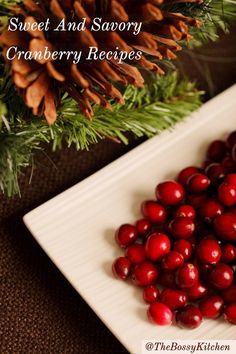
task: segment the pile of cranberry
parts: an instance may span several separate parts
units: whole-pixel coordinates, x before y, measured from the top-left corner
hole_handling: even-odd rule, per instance
[[[207,150],[207,158],[202,167],[189,166],[183,169],[174,180],[164,181],[156,186],[156,200],[144,201],[141,208],[143,217],[137,221],[135,225],[124,224],[117,230],[115,238],[119,246],[125,250],[125,255],[116,259],[112,265],[112,269],[115,276],[123,280],[129,279],[136,285],[143,288],[143,299],[149,305],[147,313],[150,320],[159,325],[168,325],[172,323],[175,313],[175,321],[180,327],[193,329],[199,326],[204,318],[216,319],[223,314],[225,320],[232,324],[236,325],[236,273],[234,269],[236,264],[236,130],[228,136],[226,141],[216,140],[211,143]]]

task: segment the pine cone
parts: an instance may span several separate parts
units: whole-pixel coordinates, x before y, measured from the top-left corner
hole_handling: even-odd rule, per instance
[[[93,114],[92,102],[111,110],[108,100],[112,99],[122,104],[124,101],[121,93],[115,86],[116,82],[125,86],[132,84],[140,88],[145,84],[142,74],[135,65],[147,70],[161,74],[165,73],[156,62],[160,62],[163,58],[172,59],[176,57],[175,52],[181,50],[181,46],[175,41],[192,39],[189,33],[189,26],[199,26],[200,22],[192,18],[184,16],[180,13],[173,13],[162,10],[162,5],[167,3],[188,2],[200,3],[202,0],[113,0],[109,1],[85,0],[47,0],[43,1],[23,0],[21,5],[15,6],[13,10],[14,16],[22,24],[46,22],[48,17],[50,21],[50,31],[42,30],[10,31],[9,27],[1,34],[0,41],[3,46],[3,56],[11,67],[12,79],[23,96],[26,105],[32,109],[35,115],[44,115],[50,125],[55,122],[57,114],[56,110],[60,103],[61,92],[65,91],[78,102],[82,112],[86,117],[91,118]],[[7,50],[15,45],[18,51],[23,50],[32,52],[43,51],[48,48],[49,52],[60,51],[81,51],[83,54],[78,64],[73,63],[72,58],[59,60],[47,59],[28,60],[15,58],[9,61],[6,56]],[[104,31],[92,32],[90,27],[94,18],[101,16],[104,22],[122,22],[133,21],[142,22],[142,29],[138,35],[133,35],[128,31]],[[117,47],[122,51],[142,51],[141,59],[120,62],[113,58],[104,60],[88,61],[86,57],[90,47],[96,47],[101,51],[115,51]],[[82,31],[53,31],[63,18],[67,22],[79,23],[86,17],[86,29]]]

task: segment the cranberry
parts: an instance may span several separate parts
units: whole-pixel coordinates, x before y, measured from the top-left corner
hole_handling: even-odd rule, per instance
[[[231,156],[227,156],[223,159],[222,164],[228,173],[230,172],[234,172],[236,169],[235,161],[233,160]]]
[[[130,260],[126,257],[119,257],[113,262],[112,269],[114,276],[116,276],[116,277],[124,280],[127,279],[130,273],[131,268],[131,264]]]
[[[206,167],[205,172],[208,177],[213,185],[218,185],[224,178],[226,174],[226,170],[224,166],[222,164],[218,163],[213,163]]]
[[[236,186],[236,173],[230,173],[232,174],[228,174],[225,179],[224,181],[233,185]]]
[[[176,321],[179,326],[183,328],[187,328],[192,329],[199,327],[202,321],[202,315],[200,311],[196,306],[192,305],[187,305],[182,309],[177,312],[176,317]]]
[[[221,262],[226,263],[230,263],[236,260],[236,247],[234,245],[230,244],[223,244],[221,248],[222,253],[221,258]]]
[[[159,294],[159,290],[156,286],[152,285],[151,285],[144,288],[143,293],[143,298],[146,303],[152,303],[156,301],[157,301]]]
[[[232,149],[232,148],[236,142],[236,131],[232,131],[234,132],[231,132],[227,138],[226,143],[226,147],[227,145],[228,149]]]
[[[233,303],[232,303],[226,306],[224,310],[224,317],[226,321],[232,324],[236,325],[236,302],[235,302]]]
[[[154,201],[146,201],[142,203],[142,212],[145,218],[147,218],[150,222],[160,224],[165,222],[167,217],[166,209],[161,205],[158,203]]]
[[[214,227],[215,231],[220,238],[230,241],[236,241],[236,214],[234,214],[229,212],[218,216],[216,218],[214,221]]]
[[[207,194],[205,193],[201,193],[197,194],[189,194],[187,197],[188,203],[192,206],[197,209],[202,207],[208,198]]]
[[[135,226],[128,224],[124,224],[120,226],[120,227],[116,232],[115,238],[117,243],[121,248],[125,248],[131,244],[137,239],[138,235],[137,228],[136,230]]]
[[[187,290],[187,293],[189,300],[197,300],[205,296],[208,292],[207,288],[203,283],[199,281],[193,286]]]
[[[144,218],[143,219],[139,219],[136,223],[136,227],[137,231],[140,236],[145,237],[150,231],[152,226],[149,220],[148,220]]]
[[[181,288],[190,288],[195,285],[198,281],[199,276],[197,268],[192,264],[190,263],[185,263],[177,269],[176,274],[176,284]]]
[[[200,169],[197,167],[193,166],[189,166],[180,171],[179,175],[177,177],[177,181],[184,186],[188,185],[187,184],[188,179],[193,175],[200,172]]]
[[[221,294],[226,304],[227,303],[232,303],[236,302],[236,285],[231,285],[231,286],[222,291]]]
[[[134,267],[132,275],[132,280],[135,285],[141,286],[145,286],[152,285],[157,280],[159,273],[159,269],[153,263],[146,261],[145,262],[138,264]]]
[[[188,179],[187,184],[188,190],[192,193],[200,193],[206,191],[210,183],[210,181],[207,176],[199,173],[197,173],[193,175]]]
[[[180,218],[173,219],[169,224],[169,228],[171,233],[173,237],[178,238],[186,238],[184,239],[191,237],[195,229],[195,225],[192,219],[184,217],[178,217]]]
[[[182,239],[178,240],[174,243],[173,249],[178,252],[182,254],[184,258],[185,261],[189,259],[191,257],[192,253],[192,247],[191,243],[188,240]]]
[[[185,192],[182,186],[182,185],[177,182],[173,181],[167,181],[157,185],[156,190],[156,196],[159,201],[163,204],[168,206],[172,206],[178,204],[183,200],[185,196]]]
[[[216,241],[212,239],[202,239],[198,244],[196,250],[197,256],[200,262],[204,263],[205,264],[215,264],[220,261],[221,255],[221,251],[220,247]]]
[[[204,204],[203,203],[200,209],[200,214],[202,218],[205,222],[212,222],[212,220],[214,220],[217,215],[221,215],[223,213],[224,209],[222,205],[215,199],[207,199]]]
[[[186,305],[187,301],[187,296],[185,292],[181,290],[169,288],[166,288],[161,292],[159,300],[161,302],[168,306],[172,311],[174,311]]]
[[[209,271],[209,279],[211,284],[214,288],[219,290],[224,289],[228,287],[232,284],[233,280],[233,272],[232,268],[228,265],[224,263],[217,263],[216,266]]]
[[[226,145],[224,141],[220,140],[214,140],[209,146],[207,152],[207,157],[211,160],[215,162],[220,162],[224,157],[226,153]]]
[[[218,188],[218,198],[221,203],[226,206],[230,206],[229,207],[234,205],[236,201],[236,186],[227,182],[223,182]]]
[[[163,271],[165,272],[161,272],[159,277],[158,280],[160,284],[161,285],[165,287],[172,287],[172,288],[176,287],[175,278],[175,274],[171,271]]]
[[[163,257],[161,261],[162,268],[167,271],[171,271],[177,268],[184,263],[184,258],[182,254],[176,251],[171,251]]]
[[[145,260],[146,256],[144,246],[140,244],[134,244],[130,246],[129,246],[126,250],[125,254],[127,258],[132,262],[130,263],[136,264],[141,263]]]
[[[171,248],[170,239],[165,234],[161,233],[152,233],[147,239],[145,246],[145,248],[146,254],[149,259],[153,261],[157,261],[158,260],[166,254],[170,252],[170,246]]]
[[[190,218],[190,219],[194,220],[196,216],[196,212],[194,208],[192,206],[185,204],[178,207],[178,208],[175,212],[175,218],[182,217]]]
[[[204,317],[214,319],[220,316],[223,310],[224,305],[224,301],[223,300],[220,296],[214,295],[212,295],[201,300],[199,304],[199,308],[201,312]]]
[[[159,302],[155,302],[151,304],[150,305],[147,313],[150,321],[158,325],[170,325],[172,322],[173,318],[173,314],[169,307],[166,306],[166,305]]]

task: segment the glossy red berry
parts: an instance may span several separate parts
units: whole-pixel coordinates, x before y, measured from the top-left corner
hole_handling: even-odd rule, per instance
[[[223,213],[223,214],[216,217],[214,221],[214,229],[217,235],[222,239],[234,242],[235,240],[236,242],[236,214],[228,212],[229,213]]]
[[[223,298],[217,295],[213,295],[202,299],[199,303],[199,308],[203,316],[204,317],[214,319],[220,316],[223,311],[224,305],[224,303]]]
[[[217,216],[222,214],[224,210],[224,208],[220,202],[215,199],[214,199],[210,198],[212,199],[207,199],[202,205],[200,209],[200,214],[203,220],[208,223],[212,222],[216,217]]]
[[[195,285],[198,281],[199,277],[198,270],[193,264],[189,263],[184,263],[183,265],[179,267],[176,271],[176,284],[181,288],[190,288]]]
[[[224,166],[222,164],[218,163],[213,163],[209,165],[205,168],[205,173],[208,177],[213,185],[217,185],[224,179],[226,174],[226,170]]]
[[[196,252],[198,259],[201,263],[208,264],[214,264],[218,263],[221,257],[221,249],[219,245],[216,240],[210,239],[202,239],[198,244],[196,248]]]
[[[156,286],[152,285],[151,285],[144,288],[143,293],[143,298],[145,302],[149,304],[157,301],[157,300],[159,296],[159,290]]]
[[[188,185],[187,184],[188,179],[193,175],[200,172],[200,169],[198,167],[194,166],[189,166],[181,170],[177,177],[177,181],[184,186]]]
[[[115,238],[117,243],[121,248],[125,248],[133,243],[137,239],[138,235],[138,233],[136,227],[132,225],[128,224],[124,224],[120,226],[120,227],[116,232]]]
[[[185,196],[185,192],[183,187],[182,186],[182,185],[175,181],[167,181],[161,183],[157,185],[156,190],[156,196],[158,200],[159,201],[164,205],[169,206],[173,206],[178,204],[183,200]]]
[[[146,201],[142,203],[142,212],[145,218],[147,218],[150,222],[160,224],[165,222],[167,217],[167,213],[165,208],[160,204],[154,201]]]
[[[192,247],[191,243],[188,240],[182,239],[175,241],[173,248],[173,250],[174,250],[182,254],[184,258],[185,261],[190,259],[192,254]]]
[[[171,234],[174,238],[178,238],[185,239],[190,238],[193,234],[195,229],[195,225],[192,219],[184,217],[180,217],[172,220],[169,224],[169,229],[171,233]]]
[[[236,185],[235,187],[232,183],[224,182],[220,184],[220,185],[218,188],[218,198],[220,202],[224,205],[229,207],[234,205],[236,202]]]
[[[221,262],[226,263],[230,263],[236,261],[236,247],[234,245],[230,244],[223,244],[221,247],[221,251],[222,253],[221,258]]]
[[[131,268],[131,264],[130,260],[126,257],[119,257],[113,262],[112,269],[114,276],[123,280],[127,279],[130,273]]]
[[[236,285],[231,285],[231,286],[227,288],[221,292],[221,296],[222,296],[226,304],[227,303],[232,303],[236,302]]]
[[[162,233],[155,233],[157,232],[150,234],[147,239],[145,246],[146,255],[150,260],[155,261],[159,260],[161,258],[166,254],[170,252],[170,249],[171,245],[170,240],[168,236]]]
[[[192,329],[199,327],[202,321],[202,315],[200,311],[196,306],[192,305],[187,305],[182,309],[177,312],[176,317],[176,321],[177,323],[181,328]]]
[[[152,227],[151,222],[148,220],[144,218],[142,219],[137,220],[136,225],[135,224],[138,233],[140,236],[145,237],[150,231]]]
[[[194,301],[192,300],[197,300],[203,297],[208,293],[208,289],[207,289],[206,285],[205,285],[200,281],[199,280],[196,284],[187,290],[187,295],[189,300]]]
[[[231,132],[228,136],[226,141],[226,145],[228,149],[232,149],[232,148],[236,143],[236,131]]]
[[[161,302],[168,306],[172,311],[174,311],[185,306],[187,302],[187,297],[186,292],[185,292],[181,290],[169,288],[166,288],[161,292],[159,300]]]
[[[159,274],[159,270],[157,266],[156,267],[153,263],[146,261],[145,262],[138,264],[134,267],[133,272],[131,276],[133,283],[138,286],[146,286],[154,284],[157,279]]]
[[[176,219],[177,218],[180,217],[184,217],[189,218],[193,220],[196,218],[196,212],[194,208],[190,205],[185,204],[180,206],[179,206],[177,210],[176,210],[174,215]]]
[[[201,193],[207,190],[208,187],[210,183],[210,181],[207,176],[199,173],[193,175],[188,179],[187,184],[187,186],[188,190],[192,193]]]
[[[233,274],[233,268],[228,265],[224,263],[217,263],[213,268],[209,270],[209,279],[210,283],[215,289],[220,290],[225,289],[231,285],[232,284],[234,275]]]
[[[230,183],[231,184],[235,186],[236,186],[236,173],[231,173],[229,174],[225,177],[224,182]]]
[[[224,317],[226,321],[234,325],[236,325],[236,302],[235,302],[233,303],[232,303],[226,306],[224,310]]]
[[[215,162],[221,162],[224,157],[226,153],[226,143],[222,140],[214,140],[209,146],[207,150],[207,157],[211,160]]]
[[[163,257],[161,261],[161,265],[164,270],[167,271],[171,271],[177,268],[183,264],[184,262],[184,258],[182,254],[176,251],[171,251]]]
[[[158,302],[155,302],[151,304],[150,305],[147,312],[149,320],[154,323],[158,325],[170,325],[172,322],[173,318],[173,314],[169,307],[162,303]]]
[[[125,253],[126,257],[130,260],[132,264],[136,264],[141,263],[145,260],[146,256],[145,250],[143,245],[139,244],[135,244],[131,245],[127,248]]]

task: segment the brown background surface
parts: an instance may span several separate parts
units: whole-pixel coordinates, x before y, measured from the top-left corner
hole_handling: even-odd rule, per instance
[[[31,185],[29,185],[30,169],[25,172],[21,179],[22,198],[8,199],[1,195],[0,214],[0,354],[85,354],[89,353],[108,354],[118,353],[123,354],[127,352],[80,297],[44,253],[23,225],[22,217],[25,213],[85,178],[126,152],[140,142],[131,138],[131,145],[127,147],[107,141],[103,141],[97,145],[92,147],[90,152],[77,152],[74,148],[69,149],[65,148],[54,154],[48,149],[46,154],[39,153],[37,157],[38,163]],[[206,78],[205,68],[201,62],[197,64],[187,54],[183,58],[181,63],[193,79],[197,81],[200,88],[206,89],[208,93],[216,94],[234,83],[236,78],[236,29],[233,28],[230,36],[222,36],[220,42],[206,46],[200,51],[201,55],[209,57],[208,62],[214,87],[209,88]],[[236,111],[235,113],[235,128],[236,126]],[[225,61],[225,57],[232,58]]]

